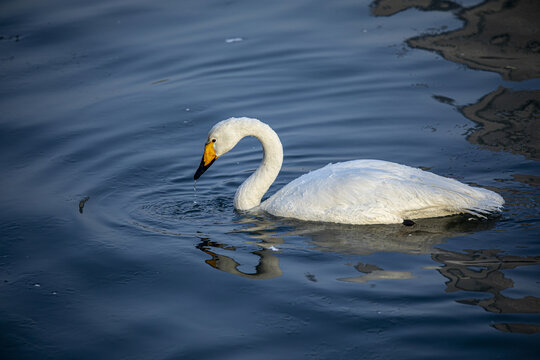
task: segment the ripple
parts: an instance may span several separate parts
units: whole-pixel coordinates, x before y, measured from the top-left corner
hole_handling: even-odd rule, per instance
[[[207,219],[209,214],[215,215],[216,214],[232,211],[232,199],[221,197],[220,198],[191,200],[191,199],[176,200],[172,199],[158,199],[153,202],[146,203],[140,206],[140,211],[150,217],[165,220],[182,220]]]
[[[186,191],[182,194],[177,191],[155,191],[141,195],[131,202],[135,205],[129,213],[130,219],[135,225],[163,233],[164,232],[176,235],[183,235],[198,236],[199,229],[214,225],[230,223],[234,215],[233,202],[233,198],[222,196],[215,197],[205,194],[199,194],[195,195]]]

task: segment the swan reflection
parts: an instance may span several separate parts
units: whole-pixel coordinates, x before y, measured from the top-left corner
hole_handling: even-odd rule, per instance
[[[393,271],[385,270],[375,265],[369,264],[359,263],[353,267],[359,272],[365,274],[356,277],[338,278],[337,280],[348,282],[361,283],[365,283],[369,281],[380,280],[395,279],[411,279],[416,277],[409,271]]]
[[[407,254],[429,254],[439,251],[433,246],[442,243],[446,239],[492,228],[495,223],[495,219],[483,220],[463,215],[449,217],[422,219],[417,220],[414,226],[408,227],[400,224],[388,225],[351,226],[335,224],[309,223],[296,223],[295,230],[286,235],[298,235],[306,238],[319,250],[354,255],[367,255],[377,252],[397,252]]]
[[[251,273],[245,272],[238,268],[242,265],[229,256],[223,255],[211,250],[213,248],[231,251],[236,251],[235,247],[226,245],[211,241],[207,239],[203,239],[196,247],[203,252],[211,256],[211,259],[205,260],[205,263],[216,269],[235,275],[251,279],[271,279],[282,275],[282,272],[279,266],[279,259],[273,254],[273,250],[268,249],[264,248],[251,253],[259,257],[259,261],[255,267],[255,271]]]
[[[211,257],[204,262],[216,269],[250,279],[270,279],[283,275],[279,262],[280,249],[285,243],[284,239],[305,238],[308,251],[329,252],[351,255],[368,255],[379,252],[395,252],[414,255],[431,254],[431,258],[441,265],[432,267],[448,280],[446,284],[446,292],[466,291],[492,294],[491,298],[469,298],[457,300],[459,303],[479,306],[489,312],[514,314],[527,313],[540,313],[540,298],[531,296],[512,298],[501,292],[514,287],[514,282],[502,271],[524,266],[540,265],[540,256],[517,256],[507,255],[498,250],[466,250],[462,252],[449,251],[435,246],[443,243],[448,239],[490,229],[494,226],[496,220],[480,220],[461,215],[443,218],[425,219],[410,227],[400,225],[354,226],[282,220],[263,216],[239,217],[238,222],[241,227],[234,233],[246,235],[254,241],[248,240],[248,245],[255,245],[258,249],[249,253],[257,256],[258,261],[253,271],[247,272],[240,269],[243,265],[234,258],[242,257],[245,246],[237,247],[203,238],[197,248]],[[416,278],[411,271],[386,270],[375,264],[358,262],[354,268],[360,275],[336,279],[344,282],[363,283],[392,279],[406,280]],[[501,331],[527,333],[539,332],[540,326],[532,324],[522,324],[500,323],[491,326]],[[315,275],[306,272],[306,278],[313,282],[317,282]]]
[[[206,238],[202,238],[197,248],[212,258],[205,262],[216,269],[251,279],[270,279],[281,275],[282,271],[279,266],[278,252],[285,238],[299,237],[307,239],[310,249],[323,252],[331,252],[352,255],[367,255],[377,252],[397,252],[407,254],[436,254],[440,251],[433,246],[442,243],[445,239],[491,228],[495,220],[481,220],[460,215],[450,217],[418,220],[414,226],[408,227],[401,225],[374,225],[362,226],[307,222],[291,220],[278,221],[268,216],[242,216],[237,221],[242,226],[233,233],[247,235],[251,240],[245,243],[260,248],[250,253],[257,256],[258,262],[253,272],[245,272],[238,269],[243,265],[234,259],[237,247]],[[346,278],[341,280],[362,282],[379,279],[399,278],[403,279],[412,278],[412,274],[397,271],[390,272],[370,264],[361,267],[356,266],[357,271],[369,275],[360,279]]]

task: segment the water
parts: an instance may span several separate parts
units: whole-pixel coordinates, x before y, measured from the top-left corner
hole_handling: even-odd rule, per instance
[[[457,8],[406,9],[392,13],[399,2],[339,1],[220,1],[57,1],[46,2],[4,1],[0,7],[1,206],[0,211],[0,353],[4,359],[131,358],[136,359],[371,358],[533,358],[537,355],[540,329],[539,237],[538,90],[534,50],[529,52],[532,62],[491,65],[490,70],[476,68],[463,49],[461,57],[430,51],[430,36],[414,41],[420,35],[438,36],[464,27]],[[254,116],[270,124],[283,140],[285,164],[269,195],[299,175],[333,162],[362,158],[384,159],[418,167],[497,191],[508,202],[501,217],[485,221],[462,216],[420,221],[414,226],[350,226],[310,223],[235,212],[232,203],[235,190],[261,160],[260,144],[247,138],[203,175],[194,190],[193,175],[199,163],[207,133],[215,122],[233,116]],[[513,43],[495,36],[493,46],[507,50]],[[460,6],[473,7],[481,1],[459,1]],[[518,2],[530,13],[531,2]]]

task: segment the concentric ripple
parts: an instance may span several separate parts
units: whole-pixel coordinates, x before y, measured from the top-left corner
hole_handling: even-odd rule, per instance
[[[211,225],[221,224],[229,222],[234,217],[233,198],[224,196],[214,197],[203,194],[189,193],[188,191],[182,192],[170,189],[166,190],[154,190],[139,196],[132,201],[133,206],[129,214],[130,218],[134,224],[147,228],[151,228],[157,231],[171,231],[185,234],[186,228],[190,228],[192,234],[194,229],[201,228]]]

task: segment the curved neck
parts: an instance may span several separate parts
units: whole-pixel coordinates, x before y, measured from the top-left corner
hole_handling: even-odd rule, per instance
[[[261,122],[257,121],[250,124],[244,131],[243,136],[254,136],[261,142],[263,150],[263,158],[259,167],[250,177],[243,182],[241,186],[237,189],[234,200],[234,205],[237,210],[247,210],[259,206],[262,198],[276,178],[281,168],[283,160],[283,148],[278,136],[269,126]]]

